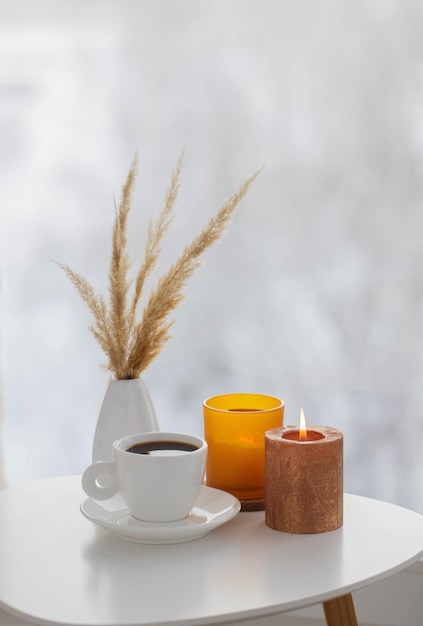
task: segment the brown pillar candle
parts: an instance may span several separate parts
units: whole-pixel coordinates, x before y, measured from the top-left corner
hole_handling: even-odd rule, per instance
[[[306,432],[293,428],[275,428],[265,432],[265,520],[267,525],[275,530],[292,533],[319,533],[334,530],[343,525],[343,435],[339,430],[325,426],[308,426]]]

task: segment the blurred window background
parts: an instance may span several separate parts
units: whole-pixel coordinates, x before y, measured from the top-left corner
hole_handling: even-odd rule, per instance
[[[297,424],[302,406],[309,424],[327,424],[343,430],[345,438],[345,490],[391,501],[423,512],[421,434],[423,422],[423,38],[423,5],[417,0],[321,0],[177,0],[84,0],[16,0],[0,3],[0,332],[3,470],[7,483],[47,476],[81,473],[90,460],[92,437],[109,375],[101,367],[104,357],[88,330],[92,318],[54,259],[68,264],[106,295],[114,206],[136,151],[139,158],[139,176],[129,224],[129,248],[134,271],[140,263],[148,220],[158,215],[177,156],[185,149],[182,183],[175,219],[166,240],[155,280],[233,191],[260,166],[266,166],[220,243],[206,253],[203,265],[189,282],[185,300],[177,310],[172,339],[144,375],[162,428],[203,434],[202,400],[216,393],[247,391],[275,394],[286,402],[286,423]]]

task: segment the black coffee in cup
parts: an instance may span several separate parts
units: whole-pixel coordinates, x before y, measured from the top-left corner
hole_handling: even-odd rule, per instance
[[[186,433],[167,431],[148,432],[144,433],[135,433],[116,440],[113,445],[113,462],[99,461],[89,465],[82,476],[82,487],[89,497],[100,501],[108,499],[120,493],[132,517],[147,522],[172,522],[187,518],[196,503],[203,486],[207,453],[207,443],[200,437]]]
[[[176,454],[179,452],[192,452],[199,449],[196,445],[190,443],[177,441],[165,440],[160,440],[156,441],[152,441],[144,442],[132,445],[125,451],[138,454],[148,454],[157,452],[161,453],[165,453],[167,452]]]

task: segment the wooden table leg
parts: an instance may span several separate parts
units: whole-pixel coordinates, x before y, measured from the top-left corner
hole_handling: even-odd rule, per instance
[[[352,597],[351,593],[325,602],[324,601],[323,605],[327,626],[358,626]]]

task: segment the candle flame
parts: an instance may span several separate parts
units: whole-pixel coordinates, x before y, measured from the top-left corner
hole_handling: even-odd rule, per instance
[[[307,435],[306,422],[303,408],[301,408],[300,417],[300,424],[299,439],[303,441],[307,439]]]

